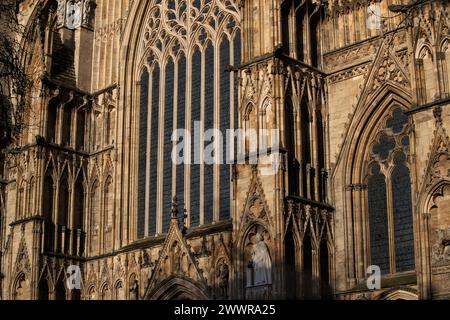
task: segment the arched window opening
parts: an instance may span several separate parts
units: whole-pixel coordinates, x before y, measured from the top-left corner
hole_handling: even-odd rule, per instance
[[[101,298],[101,300],[111,300],[112,296],[111,298],[111,291],[109,285],[105,285],[103,288]]]
[[[109,177],[105,185],[104,194],[104,206],[103,231],[104,235],[103,244],[104,253],[111,252],[114,246],[113,240],[114,240],[113,234],[114,226],[114,204],[112,179],[113,178]]]
[[[58,206],[57,221],[58,243],[58,252],[63,252],[65,253],[68,248],[68,244],[69,238],[68,239],[69,232],[68,227],[69,201],[70,196],[69,193],[69,187],[68,183],[67,172],[65,172],[62,177],[60,181],[58,197]]]
[[[165,92],[164,121],[163,123],[164,127],[164,142],[163,181],[163,208],[162,212],[163,218],[163,232],[167,232],[169,228],[171,214],[170,209],[172,201],[172,175],[173,163],[171,158],[173,146],[172,141],[173,127],[174,105],[175,72],[175,66],[173,60],[170,58],[165,67],[165,83],[164,88]]]
[[[301,2],[302,1],[296,1],[295,4],[295,16],[296,38],[296,58],[301,61],[305,61],[305,25],[305,19],[306,15],[305,12],[305,6],[299,2]]]
[[[70,146],[72,133],[71,131],[72,127],[71,128],[72,122],[72,103],[65,104],[62,110],[63,112],[63,116],[61,130],[61,145],[65,147],[69,147]]]
[[[179,21],[172,13],[178,10],[185,11],[185,3],[163,1],[160,12],[154,17],[155,21],[164,15],[170,22],[148,34],[148,48],[156,47],[158,52],[149,52],[146,61],[150,72],[144,71],[138,88],[139,98],[135,102],[140,104],[139,121],[139,140],[137,202],[137,237],[141,238],[167,232],[170,222],[170,204],[175,191],[180,207],[186,207],[188,216],[187,227],[195,227],[221,220],[226,220],[230,217],[231,165],[222,164],[219,169],[214,163],[202,163],[200,148],[206,145],[215,147],[222,144],[203,139],[203,129],[219,129],[223,135],[238,122],[238,72],[231,72],[230,65],[237,69],[241,58],[241,39],[239,31],[239,14],[234,2],[226,5],[228,12],[225,16],[221,6],[212,1],[194,1],[192,5],[198,9],[200,14],[207,14],[209,18],[199,30],[195,16],[186,15],[187,24],[179,25]],[[190,152],[183,156],[185,163],[176,166],[170,161],[172,148],[171,136],[174,130],[174,123],[180,129],[186,127],[191,135],[188,142],[196,148],[185,148],[179,153]],[[252,53],[259,56],[261,47],[261,19],[253,19],[248,25],[251,29],[255,27],[254,41],[250,44]],[[248,5],[248,13],[252,12],[259,15],[265,5],[254,2]],[[185,41],[173,36],[164,26],[182,31],[179,35]],[[186,30],[186,25],[192,25],[193,29]]]
[[[125,294],[125,292],[122,281],[120,281],[116,284],[115,288],[114,297],[115,300],[124,300],[126,299]]]
[[[36,210],[35,206],[36,202],[35,196],[36,180],[34,177],[30,179],[28,194],[28,199],[27,203],[28,207],[28,215],[33,216],[36,214]]]
[[[38,300],[41,301],[45,301],[49,300],[49,288],[47,280],[43,279],[42,279],[39,284],[38,289]]]
[[[20,273],[16,278],[16,280],[13,289],[12,296],[13,300],[19,300],[17,301],[24,300],[28,300],[29,298],[29,292],[30,286],[29,281],[24,273]]]
[[[396,268],[396,272],[415,270],[414,257],[414,246],[413,223],[412,209],[411,182],[410,171],[406,164],[406,156],[402,151],[394,156],[394,168],[391,175],[391,184],[393,200],[394,230],[394,239],[396,256],[395,264]]]
[[[85,149],[85,137],[86,117],[86,111],[83,109],[79,110],[78,109],[77,115],[76,136],[76,149],[79,150],[84,151]]]
[[[113,144],[114,143],[114,139],[115,123],[115,110],[114,106],[108,106],[108,107],[105,114],[105,142],[108,146]]]
[[[320,282],[321,294],[321,298],[326,300],[331,299],[330,280],[330,274],[329,269],[330,271],[329,258],[329,253],[327,240],[328,239],[324,238],[321,243],[320,250]]]
[[[290,195],[299,195],[298,185],[299,169],[299,165],[298,161],[296,157],[295,126],[295,116],[293,104],[291,98],[287,96],[286,100],[285,115],[285,140],[286,148],[288,151],[288,168],[289,190]]]
[[[43,197],[42,202],[42,214],[45,220],[44,225],[45,225],[45,229],[44,236],[45,234],[44,247],[44,251],[51,251],[53,248],[53,238],[54,232],[53,217],[54,195],[54,181],[51,174],[52,170],[51,165],[47,170],[47,172],[44,178],[44,188],[42,196]]]
[[[16,219],[19,220],[25,218],[25,197],[26,185],[26,181],[22,181],[22,182],[19,187],[18,191],[17,204],[17,208]]]
[[[311,144],[311,118],[310,114],[307,100],[304,95],[300,108],[300,121],[301,143],[301,173],[302,197],[313,198],[314,194],[314,174],[312,169]]]
[[[148,231],[150,236],[154,236],[157,232],[157,193],[158,187],[157,183],[158,179],[158,152],[159,130],[160,100],[160,81],[161,70],[158,64],[155,64],[151,76],[151,103],[150,140],[148,140],[150,153],[149,155],[150,161],[149,165],[150,167],[149,179],[148,183],[150,184],[149,191],[149,206]]]
[[[201,90],[202,86],[202,57],[199,48],[196,48],[192,58],[192,76],[191,109],[191,145],[194,146],[201,146],[203,142],[196,139],[200,138],[195,136],[195,126],[197,126],[201,120],[201,98],[202,94]],[[190,225],[193,227],[200,225],[200,191],[201,175],[200,156],[199,151],[195,152],[196,147],[191,148],[191,172],[190,181],[191,185],[190,204]]]
[[[80,301],[81,299],[81,290],[77,289],[72,289],[71,292],[71,300],[74,301]]]
[[[65,285],[63,280],[60,280],[57,285],[55,289],[55,300],[60,301],[65,301],[66,299],[66,290]]]
[[[287,299],[291,300],[298,298],[298,294],[297,290],[298,284],[297,263],[296,254],[298,251],[295,244],[293,231],[292,226],[288,232],[287,232],[285,240],[285,255],[286,263],[285,267],[286,273],[286,281]]]
[[[83,223],[84,219],[84,191],[83,178],[83,174],[84,173],[80,172],[76,181],[74,191],[74,201],[73,220],[73,224],[74,228],[80,230],[84,229]]]
[[[319,198],[318,200],[322,202],[326,202],[326,197],[327,185],[326,187],[327,179],[327,175],[325,163],[326,156],[325,151],[325,141],[324,137],[325,133],[324,122],[322,115],[322,113],[318,110],[316,113],[317,143],[317,150],[319,150],[318,155],[318,163],[317,174],[320,174],[319,185]]]
[[[389,258],[389,240],[388,228],[386,183],[384,174],[380,170],[380,166],[376,165],[371,168],[371,175],[368,184],[368,203],[369,209],[371,256],[371,264],[379,266],[383,274],[389,273],[390,269]]]
[[[56,128],[57,124],[58,108],[58,103],[57,98],[55,98],[50,100],[48,107],[47,115],[46,132],[46,136],[47,140],[51,143],[55,143],[56,141]]]
[[[290,53],[291,43],[291,31],[290,24],[292,20],[291,18],[292,8],[292,4],[293,6],[292,0],[286,0],[282,2],[281,7],[281,13],[282,17],[281,21],[282,25],[282,36],[284,53],[287,55],[291,54]]]
[[[309,232],[305,234],[303,239],[302,254],[303,254],[302,277],[301,276],[302,281],[302,285],[303,299],[308,300],[313,299],[313,291],[312,289],[314,285],[313,280],[313,264],[312,247],[311,240]]]
[[[368,219],[370,236],[370,264],[380,267],[382,274],[410,271],[415,270],[411,183],[411,177],[407,162],[407,156],[409,152],[408,117],[399,108],[395,108],[387,120],[385,128],[381,130],[372,146],[370,156],[371,165],[368,169],[367,188]]]
[[[449,97],[450,95],[450,79],[449,75],[450,69],[450,51],[449,47],[450,39],[446,39],[443,43],[441,47],[441,58],[440,62],[441,68],[440,72],[442,76],[443,88],[443,93],[444,97]]]
[[[147,168],[147,147],[148,139],[147,141],[148,123],[148,111],[149,75],[147,69],[144,69],[140,78],[140,90],[139,94],[140,108],[139,112],[140,116],[139,121],[138,151],[139,149],[138,160],[138,172],[146,172]],[[137,224],[138,225],[137,234],[137,238],[144,238],[145,233],[146,189],[146,175],[140,174],[138,176],[138,189]]]
[[[320,33],[321,11],[316,11],[310,19],[309,35],[310,39],[310,61],[312,66],[317,67],[318,67],[320,54],[319,52],[320,44]]]
[[[103,128],[102,113],[99,111],[95,111],[94,113],[94,117],[93,138],[93,150],[95,151],[100,149],[102,145],[102,134]]]
[[[90,254],[93,255],[99,254],[99,243],[100,237],[99,239],[100,229],[100,198],[101,200],[100,193],[99,182],[95,181],[92,186],[91,194],[90,213],[90,227],[89,225],[90,233],[90,240],[89,238],[90,246]]]

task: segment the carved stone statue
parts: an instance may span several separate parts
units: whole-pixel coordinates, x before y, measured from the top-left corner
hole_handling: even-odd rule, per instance
[[[261,234],[257,232],[256,237],[256,242],[253,248],[252,252],[253,278],[255,286],[263,285],[272,284],[272,264],[268,248]]]
[[[135,279],[131,286],[129,290],[130,292],[130,300],[138,300],[138,296],[139,286],[138,281],[139,280]]]
[[[217,271],[216,272],[218,280],[218,294],[220,298],[227,298],[228,296],[229,275],[229,267],[226,262],[222,262],[219,266]]]

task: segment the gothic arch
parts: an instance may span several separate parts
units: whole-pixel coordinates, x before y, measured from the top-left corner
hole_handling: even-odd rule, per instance
[[[411,100],[409,95],[405,93],[403,89],[387,84],[374,98],[370,100],[364,108],[353,117],[352,122],[347,131],[347,137],[344,142],[344,150],[339,157],[338,162],[342,162],[344,168],[342,177],[346,184],[351,184],[360,183],[364,176],[363,172],[364,158],[356,155],[365,155],[368,147],[374,136],[378,131],[381,126],[379,120],[381,118],[385,118],[394,105],[397,105],[405,111],[409,110],[411,105]]]
[[[394,86],[391,82],[386,82],[377,90],[375,95],[358,107],[346,131],[342,151],[338,156],[337,165],[341,170],[334,170],[333,175],[340,174],[340,178],[343,183],[344,190],[343,215],[350,221],[361,221],[348,226],[353,237],[348,236],[348,255],[354,259],[357,266],[354,271],[349,271],[350,277],[355,273],[355,277],[364,277],[366,267],[373,257],[370,236],[375,237],[376,226],[369,222],[369,198],[367,173],[370,151],[370,146],[380,131],[385,129],[385,121],[394,110],[399,108],[404,112],[411,108],[411,97],[401,86]],[[394,220],[394,199],[391,195],[391,201],[386,203],[386,213],[379,213],[380,217],[387,215],[388,219],[388,226],[386,230],[390,240],[390,244],[389,264],[383,262],[385,272],[398,272],[395,264],[400,258],[393,259],[394,255],[393,236],[396,232]],[[412,216],[412,228],[415,228],[416,219],[412,204],[414,200],[414,194],[412,194],[411,206]],[[391,194],[392,185],[384,178],[386,192],[381,194]],[[408,249],[408,259],[406,265],[410,265],[409,246]],[[400,268],[408,268],[402,264]],[[411,121],[407,119],[407,126]],[[387,260],[383,254],[383,261]],[[404,133],[408,136],[408,130]],[[400,241],[399,246],[404,244]],[[410,245],[409,242],[403,245]]]
[[[206,288],[197,284],[191,280],[187,278],[183,277],[172,277],[165,280],[153,291],[149,293],[148,298],[150,300],[184,300],[188,299],[197,300],[209,300]]]

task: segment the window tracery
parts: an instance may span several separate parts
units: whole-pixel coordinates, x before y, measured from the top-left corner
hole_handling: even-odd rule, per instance
[[[408,165],[409,146],[408,125],[408,118],[398,106],[387,120],[383,129],[378,133],[377,138],[373,143],[370,151],[367,182],[367,197],[371,264],[379,266],[383,274],[414,270],[414,246],[410,171]]]
[[[192,146],[201,146],[215,143],[215,137],[210,141],[205,141],[204,135],[194,136],[196,125],[201,132],[211,129],[219,129],[224,136],[227,129],[232,129],[237,122],[237,76],[230,72],[225,72],[230,65],[238,65],[240,61],[239,12],[237,1],[217,0],[173,1],[155,0],[150,4],[145,23],[140,50],[144,67],[140,75],[139,149],[138,208],[137,220],[138,226],[138,238],[167,232],[170,220],[170,204],[174,191],[189,213],[188,224],[192,227],[228,219],[230,215],[230,169],[228,164],[221,164],[219,170],[215,170],[215,164],[205,164],[193,148],[183,148],[184,157],[190,164],[173,165],[171,157],[173,143],[172,138],[173,129],[185,129],[189,131]]]

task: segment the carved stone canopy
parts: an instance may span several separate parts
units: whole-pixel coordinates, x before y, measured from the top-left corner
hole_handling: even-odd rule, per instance
[[[72,30],[82,27],[92,29],[94,19],[96,4],[94,0],[58,0],[57,19],[57,24],[58,28],[65,27]]]

